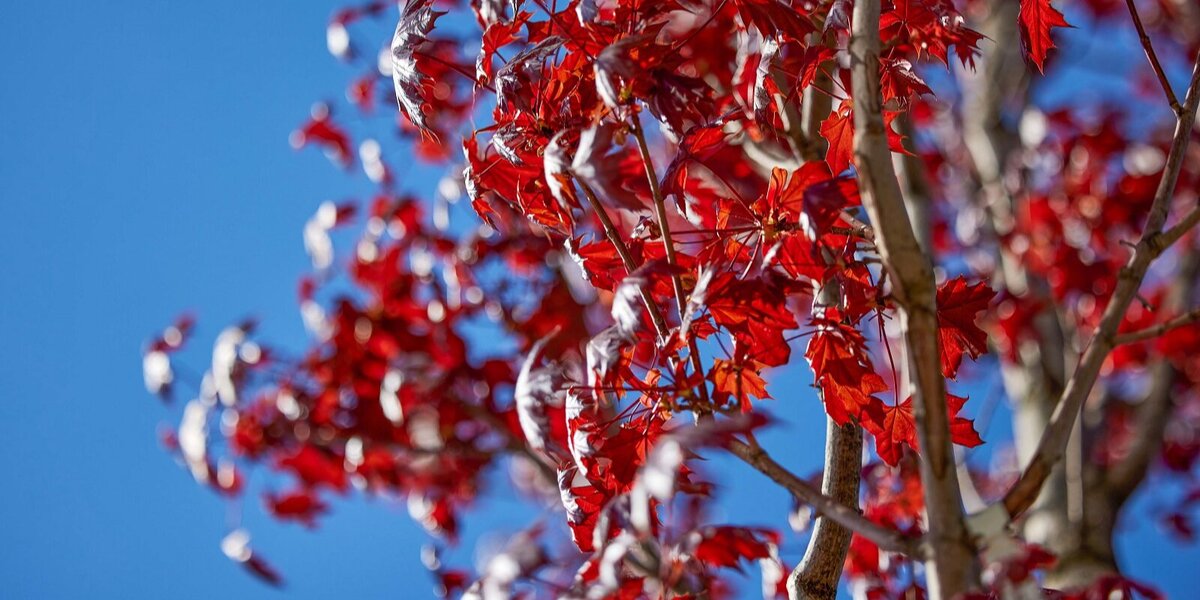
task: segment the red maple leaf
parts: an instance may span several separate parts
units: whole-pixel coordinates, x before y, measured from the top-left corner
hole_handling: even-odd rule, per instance
[[[872,395],[888,389],[884,381],[873,369],[865,350],[865,341],[860,333],[854,327],[831,318],[816,318],[811,322],[819,328],[810,341],[805,355],[812,365],[815,380],[822,391],[827,414],[839,424],[846,424],[853,418],[874,422],[879,421],[882,417],[878,412],[880,401]]]
[[[1049,50],[1055,47],[1050,34],[1053,27],[1070,27],[1062,13],[1053,7],[1050,0],[1021,0],[1018,21],[1022,45],[1025,56],[1037,66],[1039,72],[1044,72],[1044,61]]]
[[[822,124],[820,128],[821,136],[829,143],[826,158],[832,173],[837,174],[845,171],[852,162],[854,129],[853,120],[853,103],[851,99],[844,99],[839,106]],[[903,137],[893,129],[891,123],[898,116],[898,112],[883,112],[884,125],[887,132],[889,149],[893,152],[909,154],[903,145]]]
[[[778,543],[779,536],[771,530],[730,526],[715,526],[705,528],[700,532],[700,539],[694,551],[695,557],[700,561],[710,565],[722,567],[737,567],[741,560],[753,560],[767,558],[771,555],[770,545]]]
[[[829,143],[826,158],[832,173],[840,173],[848,168],[852,158],[853,148],[853,138],[852,105],[851,100],[847,99],[822,123],[820,130],[821,136]]]
[[[295,453],[277,458],[276,463],[277,468],[290,470],[303,481],[306,486],[314,488],[324,485],[339,491],[345,491],[347,487],[346,472],[344,466],[344,459],[336,455],[332,455],[310,444],[301,447]]]
[[[912,396],[899,404],[885,406],[883,419],[878,429],[871,432],[875,435],[877,453],[884,462],[895,467],[902,455],[902,446],[906,445],[915,450],[919,449],[915,420],[912,410]],[[947,393],[947,403],[952,443],[967,447],[975,447],[981,445],[983,441],[975,430],[973,420],[957,415],[965,403],[967,399]]]
[[[960,276],[941,285],[937,292],[937,311],[943,376],[954,379],[965,353],[975,359],[987,351],[987,334],[974,323],[978,314],[987,308],[995,293],[983,282],[968,286],[964,278]]]
[[[743,412],[750,412],[750,396],[762,399],[770,398],[766,388],[765,381],[759,373],[764,365],[753,361],[749,364],[721,359],[716,359],[708,377],[714,384],[714,392],[721,396],[736,398],[739,406]]]

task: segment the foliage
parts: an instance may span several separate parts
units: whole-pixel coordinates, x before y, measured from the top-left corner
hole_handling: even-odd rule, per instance
[[[726,0],[521,2],[408,0],[381,60],[369,53],[371,24],[395,16],[390,3],[374,2],[338,11],[326,32],[332,54],[361,70],[346,96],[379,132],[344,125],[322,104],[292,138],[297,147],[316,146],[343,168],[359,163],[379,193],[364,205],[323,203],[303,232],[315,271],[300,284],[300,306],[313,343],[295,356],[255,340],[253,322],[228,327],[217,336],[210,364],[167,443],[198,482],[234,499],[247,494],[245,468],[290,475],[290,489],[263,495],[267,511],[310,528],[328,511],[327,496],[355,492],[407,499],[411,515],[442,543],[454,543],[462,515],[486,489],[487,473],[508,469],[532,502],[549,497],[562,509],[557,523],[530,527],[476,574],[430,562],[439,593],[503,597],[533,589],[545,595],[596,598],[729,596],[729,573],[759,562],[768,596],[785,593],[780,531],[709,522],[713,485],[696,469],[697,458],[731,452],[778,482],[776,465],[754,439],[775,404],[804,403],[873,440],[858,508],[838,523],[854,531],[843,576],[870,598],[924,590],[920,559],[886,545],[891,538],[914,546],[928,528],[921,477],[923,401],[914,402],[911,363],[934,360],[949,383],[944,400],[949,439],[965,450],[985,443],[970,415],[984,410],[966,394],[1051,341],[1045,320],[1067,331],[1060,387],[1115,296],[1127,268],[1175,149],[1164,119],[1146,119],[1133,105],[1082,94],[1054,111],[1025,107],[1016,162],[989,176],[968,147],[970,127],[958,110],[986,44],[1016,44],[972,28],[989,8],[983,1],[899,0],[885,4],[878,19],[878,98],[863,98],[851,82],[853,1]],[[1091,460],[1114,465],[1133,453],[1147,376],[1164,363],[1171,369],[1175,421],[1160,434],[1164,470],[1188,478],[1200,453],[1200,327],[1185,306],[1169,303],[1175,271],[1152,270],[1138,302],[1117,318],[1123,336],[1160,328],[1105,355],[1089,433]],[[904,200],[926,205],[912,227],[936,264],[936,356],[913,356],[902,342],[913,308],[895,293],[894,262],[863,207],[878,195],[863,180],[859,110],[880,112],[886,144],[908,178]],[[1047,551],[1011,538],[1008,553],[991,530],[977,540],[987,581],[975,593],[1008,594],[1055,560]],[[1048,0],[1022,0],[1014,28],[1030,66],[1055,74],[1055,30],[1069,25]],[[449,167],[433,202],[410,197],[374,135],[382,134],[424,162]],[[147,387],[167,399],[176,386],[172,362],[195,328],[187,316],[150,343],[144,358]],[[993,468],[973,463],[974,486],[988,503],[1005,498],[1019,472],[995,450]],[[238,528],[223,544],[227,554],[270,583],[282,582]],[[771,372],[801,362],[811,369],[813,393],[771,389]],[[1200,182],[1194,152],[1166,199],[1194,206]],[[1121,6],[1094,0],[1082,9],[1099,27],[1127,28]],[[1182,537],[1193,535],[1188,515],[1200,492],[1195,489],[1164,517]],[[807,483],[793,475],[783,487],[830,518]],[[1090,591],[1154,592],[1114,573]],[[344,254],[330,232],[362,223],[358,241]],[[996,193],[1013,199],[1014,212],[997,216]],[[1194,42],[1170,47],[1180,57],[1196,51]],[[1194,252],[1185,228],[1176,252]],[[549,543],[568,534],[575,544],[570,550]]]

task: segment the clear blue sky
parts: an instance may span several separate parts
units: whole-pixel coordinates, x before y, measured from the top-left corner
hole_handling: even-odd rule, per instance
[[[315,533],[266,519],[255,497],[246,503],[245,519],[259,548],[289,579],[283,593],[264,587],[223,556],[217,545],[226,531],[226,505],[193,482],[158,445],[156,429],[178,415],[158,405],[142,388],[139,353],[144,340],[184,309],[194,309],[202,319],[198,342],[207,344],[220,326],[251,314],[263,317],[263,338],[294,347],[304,340],[294,298],[296,281],[307,265],[299,232],[320,201],[365,194],[363,179],[338,172],[317,152],[293,153],[286,140],[315,99],[340,99],[348,72],[325,51],[324,25],[334,3],[290,0],[179,2],[68,2],[12,2],[2,10],[6,34],[0,37],[0,337],[0,459],[6,472],[0,484],[0,587],[5,598],[419,598],[428,596],[431,582],[419,562],[419,547],[427,539],[399,504],[359,499],[339,501]],[[1124,553],[1132,571],[1183,598],[1199,554],[1164,540],[1153,526],[1135,517]],[[799,369],[774,375],[774,390],[800,390],[799,398],[777,392],[784,419],[805,423],[797,430],[776,429],[763,440],[782,455],[816,455],[824,429]],[[724,506],[752,506],[760,524],[779,523],[789,501],[755,474],[745,473],[723,491]],[[516,531],[528,515],[503,496],[466,519],[468,542],[485,530]],[[416,191],[431,192],[436,181],[417,172],[408,182]],[[793,540],[785,548],[793,561],[801,545]],[[454,558],[469,563],[472,551],[463,549]],[[817,465],[794,463],[805,474]]]

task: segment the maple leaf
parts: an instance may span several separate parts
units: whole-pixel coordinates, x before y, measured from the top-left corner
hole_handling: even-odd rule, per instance
[[[975,429],[973,420],[960,417],[959,413],[968,399],[947,393],[948,417],[950,421],[951,441],[961,446],[971,448],[984,444],[983,440]]]
[[[875,437],[877,454],[889,465],[897,466],[905,445],[914,450],[919,450],[915,421],[912,409],[912,396],[897,405],[887,405],[882,408],[884,412],[882,421],[877,423],[866,423],[867,427]],[[967,399],[947,393],[948,416],[950,421],[951,441],[955,444],[970,448],[984,444],[974,427],[973,421],[958,415]]]
[[[1020,8],[1018,18],[1018,22],[1022,48],[1027,59],[1033,62],[1038,69],[1040,73],[1044,72],[1044,62],[1049,50],[1056,47],[1051,37],[1052,27],[1070,27],[1063,14],[1053,7],[1050,0],[1020,0]]]
[[[350,139],[343,129],[332,121],[329,107],[323,104],[318,104],[313,107],[311,117],[308,122],[292,133],[289,141],[293,147],[299,149],[312,144],[319,146],[326,154],[330,160],[344,167],[348,167],[353,162],[353,155]]]
[[[853,117],[853,101],[847,97],[822,123],[820,129],[821,136],[829,143],[826,158],[832,173],[839,174],[846,170],[852,163],[854,130]],[[884,111],[884,128],[887,132],[889,149],[893,152],[909,154],[903,145],[904,138],[892,128],[892,123],[899,113]],[[919,92],[919,86],[914,88]]]
[[[516,380],[514,392],[514,401],[519,422],[526,441],[531,448],[557,456],[562,452],[553,439],[549,414],[551,408],[562,404],[556,385],[561,378],[559,368],[554,363],[539,367],[538,365],[546,346],[558,333],[557,329],[537,341],[531,348],[524,362]]]
[[[481,82],[489,82],[493,75],[492,59],[501,48],[519,40],[517,34],[533,14],[523,10],[512,20],[505,22],[494,22],[488,25],[481,38],[481,49],[476,62],[476,78]]]
[[[896,466],[902,454],[904,444],[915,450],[918,446],[918,439],[910,398],[899,404],[884,406],[884,417],[878,432],[873,432],[876,442],[876,452],[883,461],[889,465]]]
[[[848,177],[834,175],[823,161],[810,161],[789,174],[786,170],[778,168],[773,169],[766,194],[752,206],[760,213],[765,213],[768,221],[774,221],[782,213],[789,217],[798,218],[810,238],[815,240],[824,235],[838,220],[843,209],[861,203],[856,181]],[[767,237],[774,233],[768,230]]]
[[[888,389],[882,377],[872,372],[859,374],[859,369],[855,367],[846,368],[849,363],[840,360],[831,374],[822,377],[817,381],[821,389],[827,414],[839,425],[844,425],[857,419],[864,423],[878,422],[882,418],[879,412],[882,402],[874,395]]]
[[[698,538],[693,553],[698,560],[709,565],[724,567],[738,567],[740,560],[753,560],[770,558],[772,545],[778,544],[779,535],[772,531],[764,529],[729,526],[709,526],[698,532]]]
[[[429,128],[423,110],[425,102],[425,87],[430,78],[418,69],[416,54],[419,46],[427,41],[436,21],[444,13],[432,11],[432,0],[408,0],[403,10],[392,39],[391,46],[392,78],[399,107],[414,125],[426,132]]]
[[[736,399],[743,412],[750,412],[750,396],[760,399],[766,399],[770,397],[766,389],[766,383],[760,374],[764,365],[760,363],[748,364],[720,359],[715,359],[713,367],[709,372],[708,377],[714,384],[714,391],[719,394]]]
[[[735,0],[734,4],[745,21],[757,28],[763,36],[779,36],[782,41],[802,41],[807,34],[816,30],[815,26],[809,21],[805,15],[792,6],[780,0]]]
[[[315,527],[315,518],[327,510],[327,506],[312,492],[304,490],[297,490],[280,495],[268,494],[264,496],[267,507],[273,515],[282,520],[294,520],[311,529]]]
[[[838,321],[831,310],[826,316],[812,319],[812,324],[819,328],[810,340],[805,356],[812,366],[816,383],[820,387],[827,414],[841,425],[851,422],[852,418],[873,422],[882,418],[878,411],[880,401],[873,395],[887,389],[886,383],[873,369],[865,349],[865,339],[853,326]]]
[[[832,173],[840,173],[846,170],[851,163],[853,152],[853,129],[851,100],[847,99],[820,125],[820,134],[828,143],[828,149],[825,157]]]
[[[281,457],[276,460],[276,467],[282,469],[290,469],[308,486],[314,488],[324,485],[339,491],[345,491],[347,486],[346,473],[343,465],[345,460],[340,456],[332,455],[310,444],[306,444],[290,455]]]
[[[937,311],[943,376],[955,379],[964,354],[976,359],[987,351],[987,334],[974,323],[978,314],[987,308],[996,293],[983,282],[969,286],[961,276],[940,285],[937,292]]]

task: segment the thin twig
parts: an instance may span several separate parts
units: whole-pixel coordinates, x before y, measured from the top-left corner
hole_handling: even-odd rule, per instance
[[[1146,55],[1152,67],[1167,98],[1170,107],[1176,115],[1180,115],[1183,110],[1174,93],[1154,50],[1150,39],[1145,30],[1133,0],[1126,0],[1127,5]]]
[[[580,179],[575,178],[592,208],[600,220],[605,231],[606,236],[614,246],[628,273],[632,273],[639,267],[608,214],[589,185]],[[641,295],[659,337],[665,340],[670,333],[665,320],[659,308],[647,290],[641,289]]]
[[[1189,324],[1200,321],[1200,309],[1193,310],[1161,323],[1143,329],[1113,336],[1113,344],[1117,346],[1144,341],[1161,335],[1170,330]]]
[[[674,244],[666,212],[665,203],[656,172],[640,123],[639,115],[635,113],[630,120],[630,128],[636,140],[648,182],[650,186],[655,207],[655,214],[663,240],[665,258],[672,271],[671,275],[681,321],[683,320],[687,309],[687,296],[677,269],[678,266]],[[688,332],[680,332],[688,338],[690,359],[695,373],[704,375],[704,371],[695,337]],[[706,383],[701,381],[698,387],[701,400],[705,407],[709,407],[709,397]]]
[[[1179,374],[1166,356],[1158,356],[1149,369],[1151,383],[1149,392],[1136,410],[1133,430],[1138,432],[1124,456],[1114,464],[1108,464],[1104,482],[1109,496],[1114,503],[1121,504],[1145,478],[1148,466],[1153,458],[1158,455],[1162,447],[1164,435],[1175,406],[1175,397],[1173,393]],[[1178,312],[1194,300],[1194,285],[1196,277],[1200,270],[1200,255],[1186,252],[1163,301],[1164,308],[1171,312]],[[1192,312],[1200,315],[1200,308]]]

